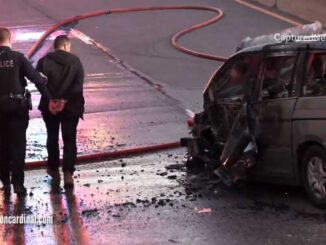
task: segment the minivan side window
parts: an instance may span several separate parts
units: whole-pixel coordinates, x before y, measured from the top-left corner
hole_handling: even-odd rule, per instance
[[[263,69],[261,77],[261,94],[260,96],[262,100],[269,100],[281,98],[286,98],[296,95],[296,90],[295,92],[296,86],[295,81],[292,81],[294,69],[296,61],[296,56],[295,55],[291,56],[277,56],[269,57],[265,59],[263,65]]]
[[[302,92],[303,96],[325,96],[326,94],[326,74],[325,70],[326,62],[326,54],[324,53],[313,53],[311,54],[310,54],[307,61],[306,74],[303,84],[302,88]]]
[[[257,79],[259,73],[259,69],[261,64],[261,56],[258,54],[249,54],[236,60],[228,65],[221,75],[215,78],[214,85],[214,93],[219,99],[234,100],[239,100],[243,99],[244,95],[250,93],[252,90],[253,84]]]

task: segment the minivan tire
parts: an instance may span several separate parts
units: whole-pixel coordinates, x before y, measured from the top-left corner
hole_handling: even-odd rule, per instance
[[[326,150],[320,146],[314,145],[307,149],[303,156],[302,161],[302,174],[304,186],[307,194],[310,199],[317,207],[326,209]]]

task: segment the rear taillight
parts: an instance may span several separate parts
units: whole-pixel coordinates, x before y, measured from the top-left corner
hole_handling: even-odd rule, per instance
[[[189,127],[194,127],[195,122],[194,124],[194,118],[193,117],[189,117],[187,120],[187,123]]]
[[[192,111],[188,109],[187,108],[186,112],[189,117],[187,120],[187,123],[189,127],[194,127],[195,123],[194,117],[195,119],[195,113]]]

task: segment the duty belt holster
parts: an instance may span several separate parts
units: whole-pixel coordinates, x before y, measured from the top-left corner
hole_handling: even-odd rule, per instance
[[[32,102],[31,93],[27,88],[25,91],[25,97],[27,101],[29,110],[32,110],[33,106],[32,108]]]

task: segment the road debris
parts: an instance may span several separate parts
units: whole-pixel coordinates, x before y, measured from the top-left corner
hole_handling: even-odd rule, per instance
[[[195,207],[194,211],[199,214],[206,213],[212,213],[212,209],[210,208],[204,208],[200,209],[196,207]]]

